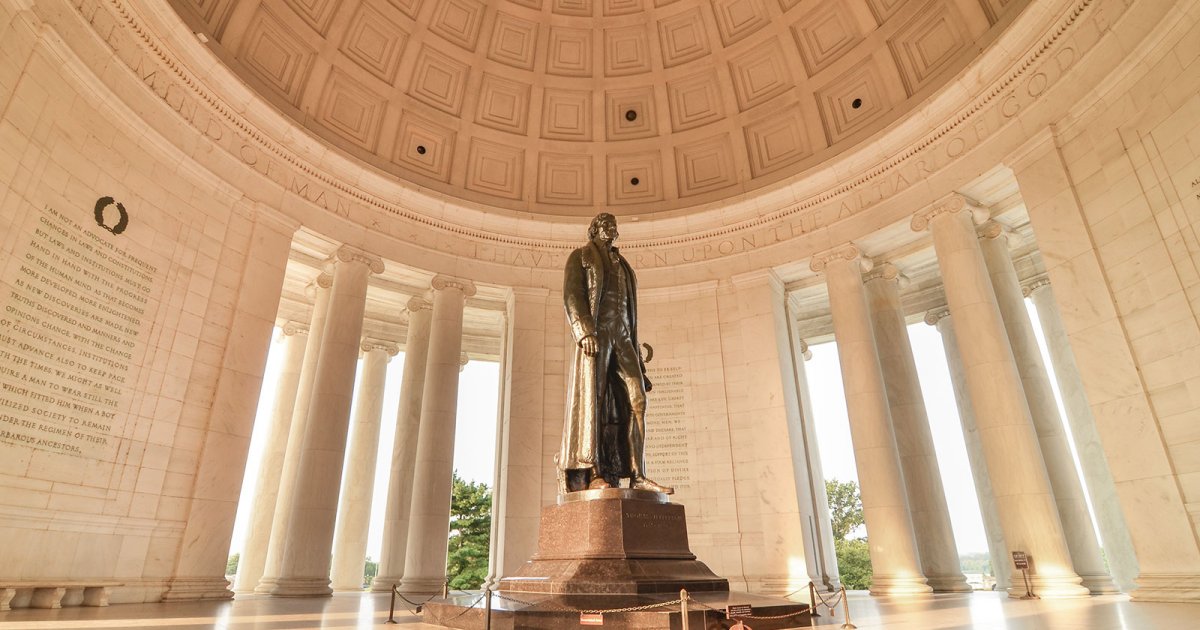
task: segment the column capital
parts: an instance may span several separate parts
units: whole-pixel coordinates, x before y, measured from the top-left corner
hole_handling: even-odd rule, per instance
[[[380,274],[384,272],[385,268],[384,264],[381,258],[358,248],[346,245],[342,245],[336,252],[333,258],[339,262],[357,262],[366,265],[370,270],[372,274]]]
[[[399,346],[395,343],[386,341],[370,339],[364,339],[360,346],[362,353],[368,353],[377,350],[386,352],[389,358],[397,355],[399,351]]]
[[[469,355],[465,352],[461,352],[459,359],[459,372],[465,371],[465,368],[469,361]]]
[[[332,287],[333,281],[333,274],[326,272],[322,272],[314,279],[312,284],[313,286],[325,289]]]
[[[1006,241],[1006,245],[1011,248],[1019,244],[1021,239],[1012,229],[994,220],[989,220],[978,226],[976,231],[978,237],[982,239],[993,240],[1003,237]]]
[[[440,291],[448,289],[456,289],[463,293],[466,298],[476,294],[476,288],[472,281],[465,279],[439,274],[432,279],[431,284],[432,288],[436,291]]]
[[[1051,283],[1048,278],[1044,276],[1040,276],[1029,281],[1022,285],[1022,293],[1024,297],[1029,298],[1038,290],[1045,287],[1049,287]]]
[[[863,256],[858,246],[853,243],[847,243],[813,255],[810,264],[810,269],[815,272],[824,272],[830,263],[840,260],[849,261],[858,261],[862,272],[870,271],[873,265],[871,260]]]
[[[889,262],[875,263],[872,268],[863,274],[863,283],[873,280],[895,281],[899,287],[908,286],[909,278],[900,272],[896,266]]]
[[[306,324],[289,321],[284,323],[281,328],[283,336],[304,335],[309,334],[309,326]]]
[[[406,308],[407,312],[412,313],[419,311],[432,309],[432,302],[422,297],[413,297],[406,303]]]
[[[802,339],[798,339],[799,346],[799,350],[802,357],[806,362],[811,359],[813,355],[806,341]]]
[[[909,227],[916,232],[922,232],[926,231],[934,218],[944,214],[952,214],[966,210],[971,212],[973,222],[978,224],[987,220],[988,215],[987,211],[972,200],[958,193],[953,193],[914,213]]]
[[[950,312],[947,306],[928,310],[924,316],[924,320],[927,325],[935,326],[943,319],[950,316]]]

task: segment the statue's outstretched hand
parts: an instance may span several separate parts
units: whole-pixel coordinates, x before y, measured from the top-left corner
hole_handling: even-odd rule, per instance
[[[644,390],[648,392],[652,391],[653,386],[651,382],[648,377],[643,374],[643,378]]]
[[[593,357],[598,353],[598,345],[596,337],[594,335],[590,335],[585,337],[579,341],[579,346],[587,357]]]

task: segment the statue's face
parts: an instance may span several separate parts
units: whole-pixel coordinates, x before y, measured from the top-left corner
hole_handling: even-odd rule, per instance
[[[610,243],[614,241],[619,237],[615,217],[609,216],[601,216],[596,223],[596,238],[603,241]]]

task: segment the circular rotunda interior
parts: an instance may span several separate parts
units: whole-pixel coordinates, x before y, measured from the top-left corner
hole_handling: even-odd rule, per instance
[[[1196,601],[1200,586],[1200,463],[1195,430],[1200,394],[1200,6],[1193,0],[169,0],[0,0],[0,534],[0,600],[0,623],[9,609],[265,596],[321,596],[357,583],[369,501],[342,488],[368,478],[350,464],[381,417],[396,417],[389,471],[378,588],[432,589],[443,581],[453,449],[455,415],[462,366],[477,360],[499,363],[489,585],[513,574],[536,549],[539,510],[557,501],[556,458],[579,341],[563,316],[564,267],[599,211],[617,215],[620,251],[636,274],[639,337],[654,346],[648,374],[663,383],[648,419],[673,501],[686,504],[690,548],[736,589],[781,596],[811,583],[834,591],[839,578],[805,365],[811,345],[835,343],[874,568],[873,593],[904,597],[965,590],[928,419],[942,413],[959,417],[994,565],[1023,550],[1036,560],[1032,585],[1047,598],[1130,592],[1134,601]],[[923,321],[937,328],[955,390],[949,406],[923,400],[906,326]],[[224,573],[247,468],[259,467],[241,571],[231,584]],[[398,408],[380,411],[384,366],[399,351],[406,354]],[[258,408],[266,381],[277,385],[269,410]],[[249,453],[254,432],[268,445]]]

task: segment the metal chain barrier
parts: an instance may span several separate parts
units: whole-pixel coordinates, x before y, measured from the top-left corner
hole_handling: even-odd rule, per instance
[[[450,621],[458,618],[472,611],[485,598],[485,594],[481,594],[468,606],[461,611],[454,615],[443,619],[433,615],[432,610],[426,611],[426,613],[432,621],[440,625],[445,625],[444,622]],[[490,611],[487,612],[490,616]]]
[[[409,613],[415,616],[420,614],[424,605],[440,595],[445,598],[445,585],[442,593],[435,593],[424,600],[420,602],[413,602],[398,591],[399,584],[393,584],[391,591],[389,616],[385,623],[388,624],[397,624],[398,622],[394,620],[394,616],[397,597],[413,608],[407,608]]]

